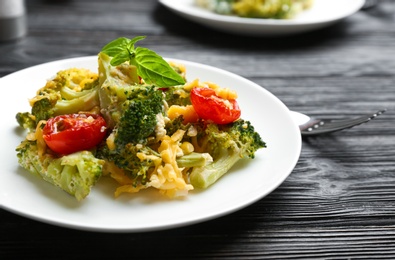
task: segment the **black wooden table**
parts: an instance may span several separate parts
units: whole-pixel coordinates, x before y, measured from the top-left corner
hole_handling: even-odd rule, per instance
[[[135,259],[149,258],[212,259],[395,259],[395,1],[381,0],[378,6],[357,13],[335,25],[318,31],[282,38],[260,38],[236,36],[215,31],[183,19],[162,6],[155,0],[87,0],[61,1],[27,0],[28,35],[17,41],[0,43],[0,77],[18,70],[49,61],[96,54],[103,45],[120,36],[147,35],[143,45],[165,56],[203,63],[236,73],[264,87],[273,93],[291,109],[313,115],[328,116],[343,114],[350,117],[384,108],[389,109],[386,113],[368,124],[330,135],[304,139],[300,158],[294,170],[281,186],[259,201],[235,213],[202,223],[174,229],[142,233],[103,233],[74,230],[42,223],[0,209],[0,258],[35,259],[71,259],[116,258]],[[8,95],[3,87],[3,95]]]

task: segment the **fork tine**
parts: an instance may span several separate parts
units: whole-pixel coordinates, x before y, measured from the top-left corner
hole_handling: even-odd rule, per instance
[[[303,136],[314,135],[326,133],[333,132],[353,127],[369,121],[375,118],[380,115],[386,111],[386,109],[382,109],[384,110],[380,110],[375,113],[366,115],[350,120],[323,120],[319,121],[316,125],[307,130],[301,132]]]

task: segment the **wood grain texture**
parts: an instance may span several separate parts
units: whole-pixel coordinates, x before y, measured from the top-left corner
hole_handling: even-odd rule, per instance
[[[145,45],[164,56],[194,61],[218,67],[239,74],[268,89],[291,109],[313,115],[328,117],[341,114],[352,117],[386,107],[389,111],[371,122],[336,134],[304,139],[300,159],[292,173],[281,186],[263,199],[235,213],[210,221],[186,227],[154,232],[131,234],[114,234],[86,232],[53,226],[0,210],[0,259],[67,259],[115,258],[190,259],[395,259],[395,15],[395,1],[381,0],[377,7],[358,13],[331,27],[311,33],[284,38],[261,38],[234,36],[209,29],[178,17],[154,0],[74,0],[53,1],[29,0],[27,4],[29,27],[27,36],[15,42],[0,43],[0,76],[44,62],[73,57],[95,55],[102,46],[116,37],[146,35]]]

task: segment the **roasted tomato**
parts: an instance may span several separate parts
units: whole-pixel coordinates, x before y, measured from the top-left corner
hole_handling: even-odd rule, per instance
[[[49,119],[43,129],[43,138],[50,149],[61,154],[68,154],[79,151],[93,148],[102,141],[106,134],[106,122],[102,116],[94,114],[70,114],[68,115],[61,115]]]
[[[225,124],[233,122],[239,118],[241,114],[241,111],[237,102],[235,99],[228,100],[217,96],[214,90],[209,88],[193,88],[190,95],[191,101],[194,108],[199,117],[205,120],[210,120],[217,124]]]

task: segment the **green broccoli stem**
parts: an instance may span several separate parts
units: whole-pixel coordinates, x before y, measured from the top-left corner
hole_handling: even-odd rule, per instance
[[[53,109],[54,115],[59,115],[76,113],[80,111],[88,111],[94,107],[100,105],[98,90],[99,89],[92,89],[88,91],[84,91],[85,95],[81,95],[81,96],[74,99],[68,100],[61,100],[57,101],[57,102]]]
[[[202,167],[207,165],[213,161],[211,156],[207,153],[201,153],[193,152],[191,153],[183,156],[179,158],[177,158],[177,165],[181,168]]]
[[[239,153],[235,153],[229,154],[225,148],[223,154],[218,156],[219,159],[208,165],[201,167],[194,167],[189,177],[190,179],[190,183],[196,188],[200,188],[204,189],[208,187],[214,183],[232,168],[234,164],[241,159]]]
[[[84,96],[88,93],[91,92],[92,89],[83,90],[81,91],[77,91],[68,87],[64,86],[59,89],[62,99],[66,100],[70,100],[78,98]]]

